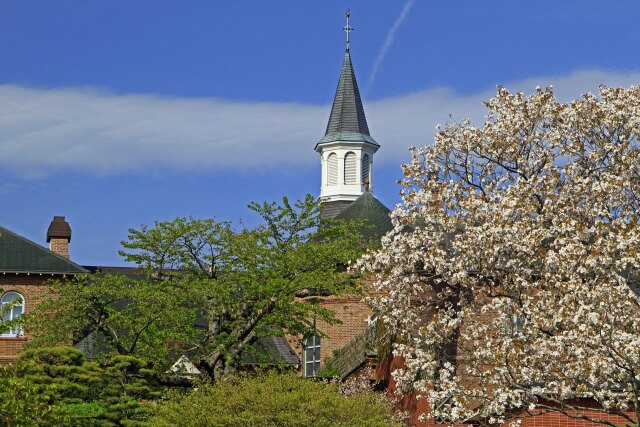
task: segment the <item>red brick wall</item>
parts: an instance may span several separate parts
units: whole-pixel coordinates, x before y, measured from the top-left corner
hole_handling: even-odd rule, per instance
[[[438,424],[432,419],[425,421],[419,421],[419,415],[431,412],[427,399],[417,399],[418,393],[414,392],[399,396],[395,394],[397,390],[392,374],[394,370],[402,368],[404,364],[402,358],[396,357],[390,357],[377,365],[375,375],[376,379],[386,381],[388,385],[387,392],[390,397],[398,399],[395,410],[407,413],[409,417],[406,422],[409,426],[424,427],[444,427],[446,424]],[[522,417],[521,427],[595,427],[604,425],[584,420],[572,418],[557,412]],[[605,413],[599,410],[595,402],[583,401],[579,406],[595,408],[591,410],[580,411],[584,415],[609,421],[622,427],[630,423],[622,417]],[[506,423],[500,427],[509,427],[510,423]]]
[[[424,427],[436,425],[432,420],[420,422],[418,419],[421,414],[431,412],[427,399],[417,399],[418,393],[415,392],[404,394],[399,393],[397,387],[393,374],[395,370],[404,367],[404,362],[403,358],[390,356],[386,358],[379,363],[376,367],[374,375],[375,379],[385,382],[387,385],[386,391],[389,398],[397,401],[394,411],[403,412],[409,416],[405,421],[409,426],[415,426]]]
[[[334,350],[339,350],[351,340],[365,330],[368,326],[367,321],[372,312],[371,308],[358,297],[342,297],[331,296],[321,298],[320,306],[332,310],[335,314],[337,319],[342,320],[341,324],[331,325],[322,321],[317,321],[316,326],[318,330],[327,335],[327,336],[321,339],[321,358],[323,361],[327,358],[333,356]],[[302,345],[302,337],[298,336],[288,337],[290,345],[303,362]]]
[[[25,305],[24,310],[25,314],[30,311],[48,295],[49,289],[45,282],[55,277],[51,275],[4,274],[0,274],[0,294],[12,291],[18,292],[23,296]],[[0,337],[0,364],[5,364],[13,362],[24,345],[31,337],[27,328],[24,332],[24,336],[17,338],[6,338]]]
[[[50,241],[50,250],[63,257],[69,260],[69,240],[66,238],[57,238],[53,237]]]
[[[604,425],[579,419],[571,418],[559,413],[548,413],[522,419],[521,427],[589,427],[602,426]],[[627,425],[628,421],[621,417],[609,414],[603,413],[594,409],[593,411],[582,411],[583,415],[591,416],[612,422],[617,425],[622,426]]]

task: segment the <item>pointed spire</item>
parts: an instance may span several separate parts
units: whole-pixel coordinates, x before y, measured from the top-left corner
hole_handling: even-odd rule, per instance
[[[334,100],[330,117],[326,131],[326,134],[341,132],[351,132],[369,135],[369,131],[360,95],[349,52],[346,51],[339,81]]]
[[[345,54],[339,80],[334,99],[330,116],[324,137],[320,140],[318,144],[338,141],[355,142],[366,142],[378,146],[380,145],[371,137],[368,126],[350,55],[350,46],[349,33],[354,29],[349,25],[350,11],[347,9],[347,22],[344,30],[347,34]]]

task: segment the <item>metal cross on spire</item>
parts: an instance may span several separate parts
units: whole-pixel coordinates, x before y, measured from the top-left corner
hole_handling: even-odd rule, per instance
[[[351,27],[349,23],[350,15],[350,9],[347,9],[346,14],[346,25],[343,29],[346,33],[346,50],[349,51],[350,47],[349,33],[355,29]]]

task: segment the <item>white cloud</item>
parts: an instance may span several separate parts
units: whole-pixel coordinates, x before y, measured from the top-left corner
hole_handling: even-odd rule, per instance
[[[493,97],[497,93],[494,87],[477,94],[462,95],[448,88],[436,88],[404,96],[372,102],[365,105],[370,130],[382,147],[375,161],[390,162],[400,164],[409,161],[407,147],[429,145],[433,140],[436,124],[443,124],[452,118],[457,121],[469,118],[476,124],[482,124],[486,111],[483,102]],[[563,101],[575,99],[588,92],[597,93],[599,84],[627,87],[640,84],[640,72],[625,73],[593,70],[589,71],[578,71],[564,76],[531,78],[511,83],[505,82],[500,83],[512,92],[519,91],[530,93],[534,91],[536,86],[545,87],[553,85],[556,96]]]
[[[246,103],[215,99],[193,99],[162,97],[150,95],[117,95],[89,89],[62,89],[48,90],[2,85],[0,89],[0,164],[28,175],[62,168],[104,174],[135,170],[245,168],[264,166],[279,167],[300,158],[313,140],[319,138],[327,113],[323,107],[296,104],[276,103]]]
[[[10,171],[20,176],[32,177],[45,176],[50,172],[70,170],[103,175],[135,171],[148,172],[170,170],[216,170],[262,168],[273,171],[285,167],[310,167],[318,160],[311,150],[322,136],[329,113],[329,107],[293,103],[241,102],[219,99],[196,99],[163,97],[151,95],[119,95],[93,89],[79,88],[57,89],[37,89],[11,85],[0,85],[0,170]],[[484,113],[483,101],[494,95],[495,87],[480,93],[465,96],[447,88],[436,88],[398,97],[369,102],[365,106],[373,136],[382,146],[376,162],[398,164],[407,160],[407,146],[424,145],[432,141],[435,123],[445,123],[450,113],[457,119],[470,117],[477,122],[481,121]],[[536,85],[544,86],[553,84],[560,99],[575,98],[588,91],[595,91],[601,82],[612,86],[629,86],[640,82],[640,72],[630,73],[596,71],[576,72],[565,76],[532,78],[506,85],[510,90],[533,91]]]

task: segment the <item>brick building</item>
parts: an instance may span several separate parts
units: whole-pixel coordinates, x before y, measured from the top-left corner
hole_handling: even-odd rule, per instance
[[[7,320],[11,320],[33,309],[42,299],[47,297],[47,282],[52,279],[64,279],[79,274],[88,273],[85,269],[69,260],[68,248],[71,237],[71,229],[63,217],[54,217],[47,232],[46,239],[50,246],[49,250],[3,227],[0,227],[0,305],[5,306],[3,318]],[[26,341],[30,338],[29,331],[19,327],[15,327],[0,332],[0,364],[10,363],[14,360]],[[11,304],[11,310],[5,309]]]
[[[135,267],[81,266],[69,260],[69,246],[71,239],[71,228],[63,216],[55,216],[46,233],[46,241],[50,244],[48,249],[0,225],[0,305],[5,307],[2,313],[2,319],[11,321],[30,311],[44,299],[52,297],[49,282],[53,280],[66,280],[80,274],[114,274],[123,275],[136,280],[145,280],[146,270]],[[254,345],[254,351],[241,354],[241,364],[248,366],[265,364],[263,359],[272,360],[269,364],[300,366],[300,360],[283,336],[260,337]],[[28,329],[20,327],[0,328],[0,365],[14,362],[22,348],[32,337]],[[101,345],[104,339],[95,333],[90,333],[74,345],[90,358],[105,350]]]

